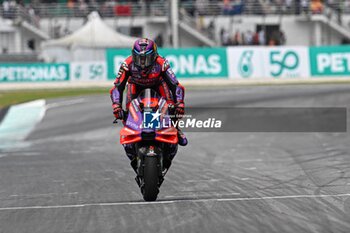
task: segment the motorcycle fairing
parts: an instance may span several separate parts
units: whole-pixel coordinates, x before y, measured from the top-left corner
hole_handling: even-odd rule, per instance
[[[140,142],[142,139],[142,132],[155,132],[155,140],[161,142],[173,144],[178,144],[177,129],[171,125],[171,120],[168,114],[168,105],[165,99],[152,92],[153,90],[148,93],[140,93],[139,97],[132,101],[129,107],[129,113],[124,127],[120,132],[120,144],[126,144]],[[161,122],[167,122],[168,124],[164,125],[159,129],[142,129],[143,119],[143,114],[141,110],[143,108],[150,108],[154,110],[158,110],[161,114]]]

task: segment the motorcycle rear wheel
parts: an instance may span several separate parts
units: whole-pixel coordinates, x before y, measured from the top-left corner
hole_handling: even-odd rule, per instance
[[[142,191],[143,197],[145,201],[155,201],[159,192],[158,184],[159,182],[158,160],[157,157],[145,157],[144,164],[144,177],[143,175],[144,181],[144,185],[142,189]]]

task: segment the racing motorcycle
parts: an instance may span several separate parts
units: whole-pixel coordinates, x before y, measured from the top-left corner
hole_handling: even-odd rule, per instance
[[[120,142],[124,147],[128,156],[131,160],[131,165],[137,174],[135,179],[140,189],[145,201],[155,201],[159,192],[159,188],[164,180],[164,177],[170,167],[172,160],[176,154],[178,145],[178,132],[172,123],[175,119],[172,114],[174,114],[174,106],[167,103],[165,99],[161,97],[152,89],[145,89],[140,93],[138,97],[132,100],[127,111],[124,112],[123,127],[120,132]]]

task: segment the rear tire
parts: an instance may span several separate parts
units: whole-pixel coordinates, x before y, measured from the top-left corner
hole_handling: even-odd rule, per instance
[[[144,185],[142,191],[143,197],[145,201],[155,201],[159,192],[159,190],[158,186],[159,180],[158,161],[157,157],[145,157],[144,162],[144,177],[143,175],[144,181]]]

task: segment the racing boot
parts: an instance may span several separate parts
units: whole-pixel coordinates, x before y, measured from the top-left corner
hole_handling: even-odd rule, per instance
[[[176,154],[178,149],[178,145],[176,144],[168,144],[166,148],[165,154],[168,155],[163,157],[163,166],[165,169],[169,169],[171,165],[172,161],[174,158]]]
[[[181,146],[186,146],[188,143],[188,141],[186,137],[183,132],[179,129],[178,130],[178,144]]]

